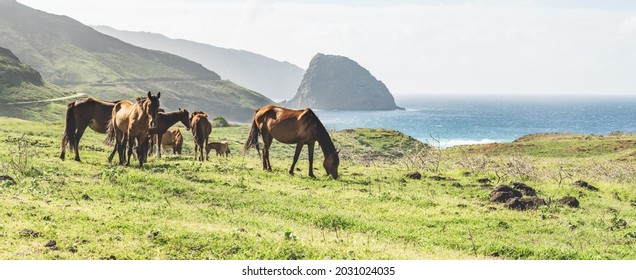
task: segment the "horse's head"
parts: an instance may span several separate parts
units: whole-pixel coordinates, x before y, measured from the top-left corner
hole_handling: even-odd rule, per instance
[[[189,110],[179,108],[179,111],[182,112],[183,116],[180,121],[186,128],[186,130],[190,130],[191,126],[191,120],[190,113],[187,111]]]
[[[157,117],[157,115],[159,111],[160,104],[159,100],[160,96],[160,92],[155,96],[152,95],[150,91],[149,91],[147,95],[145,112],[150,118],[150,127],[156,127]]]
[[[337,179],[339,177],[338,173],[339,159],[339,150],[336,150],[336,151],[330,154],[326,155],[323,163],[323,167],[324,167],[327,173],[327,175],[332,175],[333,179]]]

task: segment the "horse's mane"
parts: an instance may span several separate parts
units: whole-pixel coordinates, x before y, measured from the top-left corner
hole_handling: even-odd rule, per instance
[[[336,151],[336,149],[330,136],[329,133],[322,123],[316,115],[311,109],[307,108],[307,113],[306,113],[308,125],[312,125],[316,127],[317,132],[317,136],[319,144],[325,153],[332,153]]]
[[[137,96],[136,101],[140,106],[143,105],[147,98],[147,97],[140,96],[142,97],[138,97]]]
[[[193,116],[198,115],[203,116],[201,117],[206,117],[207,119],[208,115],[208,114],[202,111],[194,111],[192,114]]]
[[[185,113],[187,111],[174,111],[172,112],[160,112],[157,114],[161,114],[167,117],[175,116],[176,115]]]

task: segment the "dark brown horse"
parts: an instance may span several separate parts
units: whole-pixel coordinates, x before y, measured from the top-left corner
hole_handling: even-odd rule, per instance
[[[150,127],[156,127],[157,116],[160,103],[159,104],[160,92],[154,97],[149,91],[147,97],[138,98],[137,102],[133,103],[129,101],[120,101],[113,107],[111,120],[108,127],[106,142],[111,143],[115,141],[114,149],[108,159],[111,162],[115,152],[119,153],[120,164],[123,164],[125,159],[124,152],[128,144],[128,150],[126,164],[128,167],[135,143],[138,144],[137,151],[140,167],[142,167],[147,157],[147,152]]]
[[[158,112],[157,116],[157,120],[155,128],[151,130],[152,135],[151,138],[152,143],[151,146],[156,144],[157,150],[157,156],[161,159],[161,152],[162,136],[166,133],[169,128],[175,124],[180,121],[186,128],[186,130],[190,130],[190,121],[189,119],[190,115],[188,111],[184,109],[183,110],[179,108],[179,111],[167,113]]]
[[[80,161],[79,150],[79,142],[88,126],[94,131],[101,134],[105,134],[107,130],[107,126],[112,114],[112,109],[118,101],[111,102],[98,100],[91,98],[81,98],[67,105],[65,128],[61,143],[61,148],[60,159],[64,160],[66,147],[68,145],[70,150],[74,152],[76,161]]]
[[[303,146],[308,145],[309,173],[309,177],[315,177],[313,173],[313,154],[315,142],[319,144],[325,157],[323,165],[328,175],[331,175],[334,179],[338,179],[339,152],[335,147],[328,132],[313,111],[309,109],[299,110],[292,110],[272,105],[268,105],[259,109],[255,112],[252,125],[244,146],[245,151],[254,146],[258,149],[258,135],[261,134],[264,144],[262,156],[263,168],[265,170],[271,171],[271,166],[269,158],[269,149],[274,139],[286,144],[296,144],[296,148],[292,164],[289,170],[289,174],[293,175],[294,169]]]
[[[208,144],[208,139],[212,129],[211,124],[207,119],[208,115],[203,112],[197,111],[193,112],[190,118],[191,128],[195,145],[195,160],[204,161],[204,151]]]

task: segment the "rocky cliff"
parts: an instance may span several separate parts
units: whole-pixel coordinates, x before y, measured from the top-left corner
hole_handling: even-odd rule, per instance
[[[387,110],[402,109],[396,106],[394,99],[387,87],[367,70],[351,59],[342,56],[326,55],[318,53],[311,61],[296,95],[290,100],[282,103],[283,106],[295,108],[309,108],[329,110]]]

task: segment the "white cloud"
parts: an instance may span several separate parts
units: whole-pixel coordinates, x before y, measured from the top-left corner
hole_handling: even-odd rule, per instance
[[[281,60],[286,60],[306,68],[310,59],[317,52],[345,55],[357,61],[386,83],[393,93],[571,93],[624,94],[636,92],[631,73],[636,73],[636,14],[632,11],[541,7],[533,1],[518,1],[513,4],[502,4],[495,1],[469,1],[459,5],[421,4],[371,5],[371,6],[249,0],[244,2],[117,0],[102,2],[70,0],[48,1],[22,0],[27,4],[52,12],[66,14],[87,24],[108,25],[119,29],[157,32],[175,38],[183,38],[219,46],[249,50]]]

